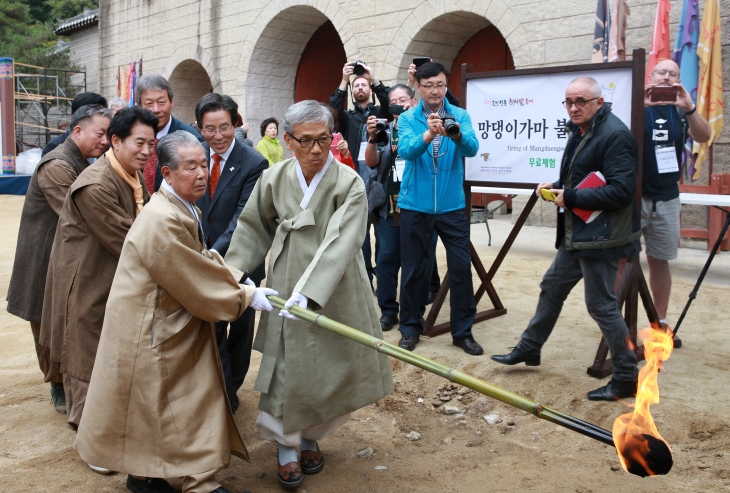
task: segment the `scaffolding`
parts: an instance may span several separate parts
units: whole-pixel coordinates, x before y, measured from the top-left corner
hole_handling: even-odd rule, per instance
[[[18,153],[33,148],[44,148],[48,141],[67,130],[72,116],[71,105],[73,99],[78,93],[86,91],[86,72],[53,69],[15,62],[14,89],[16,140]]]

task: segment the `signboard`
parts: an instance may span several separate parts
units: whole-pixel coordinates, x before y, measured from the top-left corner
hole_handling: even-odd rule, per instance
[[[552,73],[516,75],[468,79],[467,84],[467,108],[479,143],[479,150],[475,157],[466,159],[466,182],[499,182],[533,184],[557,181],[562,157],[568,138],[566,124],[570,121],[566,108],[561,104],[565,99],[565,91],[570,82],[577,77],[585,75],[595,79],[601,84],[604,100],[612,105],[612,112],[631,129],[632,81],[632,67],[623,67],[613,69]]]

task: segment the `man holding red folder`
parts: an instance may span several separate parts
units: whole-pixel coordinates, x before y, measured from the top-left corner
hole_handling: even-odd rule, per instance
[[[557,254],[540,285],[541,291],[536,312],[517,345],[509,355],[492,355],[493,360],[506,365],[524,363],[528,366],[540,366],[540,350],[552,332],[565,300],[574,286],[583,278],[587,309],[600,328],[611,352],[614,376],[607,385],[588,393],[589,400],[612,400],[635,396],[638,372],[636,355],[627,345],[629,333],[616,301],[614,286],[619,259],[636,256],[640,251],[640,218],[634,202],[636,172],[639,158],[637,142],[629,129],[611,111],[610,105],[604,104],[600,83],[589,77],[580,77],[569,83],[564,103],[571,121],[568,125],[570,135],[562,161],[559,180],[554,183],[540,183],[535,193],[545,197],[541,190],[548,189],[554,196],[555,205],[559,208],[556,244]]]

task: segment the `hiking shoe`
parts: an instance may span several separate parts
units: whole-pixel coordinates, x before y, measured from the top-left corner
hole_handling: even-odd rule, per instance
[[[66,402],[64,388],[62,383],[51,383],[51,387],[50,391],[51,395],[51,402],[54,407],[56,411],[62,414],[66,414],[67,412]]]

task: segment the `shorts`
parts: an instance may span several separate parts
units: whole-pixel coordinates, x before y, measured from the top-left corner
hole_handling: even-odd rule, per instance
[[[681,208],[680,199],[676,198],[668,201],[655,201],[649,198],[642,197],[641,229],[644,237],[647,255],[659,260],[672,260],[677,258],[680,238],[680,214]]]

